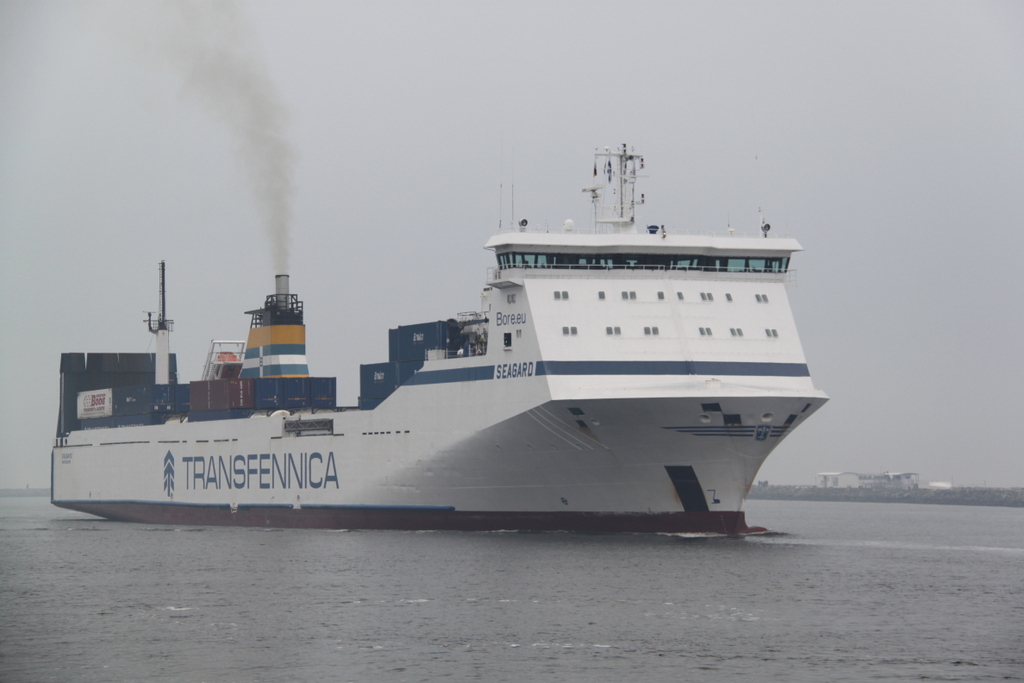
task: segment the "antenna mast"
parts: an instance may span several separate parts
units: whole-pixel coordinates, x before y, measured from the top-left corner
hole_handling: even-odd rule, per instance
[[[169,334],[173,327],[173,321],[166,318],[165,264],[162,260],[159,264],[159,306],[158,317],[155,322],[152,317],[152,312],[148,313],[147,326],[150,332],[156,335],[157,340],[156,347],[155,384],[170,384],[170,376]]]
[[[644,160],[642,155],[637,154],[624,143],[621,148],[613,151],[608,147],[595,153],[595,184],[582,190],[590,193],[594,208],[595,231],[602,224],[611,226],[613,232],[635,232],[635,207],[646,203],[643,193],[638,200],[635,196],[635,183],[637,178],[644,177],[636,172],[644,168]],[[602,191],[609,192],[613,195],[610,201],[603,204],[599,202]]]

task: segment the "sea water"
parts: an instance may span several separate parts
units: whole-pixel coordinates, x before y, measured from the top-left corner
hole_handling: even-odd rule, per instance
[[[973,681],[1024,680],[1024,509],[814,502],[749,501],[747,522],[771,528],[771,534],[740,539],[555,533],[365,532],[162,526],[109,522],[52,507],[45,498],[0,499],[0,680],[8,682],[237,681]]]

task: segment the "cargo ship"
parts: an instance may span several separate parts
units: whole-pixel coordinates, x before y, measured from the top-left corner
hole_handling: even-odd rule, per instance
[[[502,227],[484,246],[496,255],[481,292],[479,309],[436,321],[395,327],[388,332],[388,361],[361,365],[358,405],[338,406],[335,378],[311,376],[305,350],[305,312],[286,275],[277,275],[274,290],[251,315],[247,341],[213,341],[200,381],[178,382],[164,304],[162,263],[159,314],[146,322],[157,337],[156,354],[63,354],[61,361],[61,408],[51,461],[52,504],[114,520],[143,523],[346,529],[495,530],[741,534],[759,530],[746,524],[743,502],[764,460],[782,440],[828,400],[813,385],[786,294],[795,277],[790,258],[802,248],[795,239],[771,235],[765,221],[753,235],[680,234],[636,221],[645,197],[634,190],[645,160],[626,145],[596,151],[594,169],[592,226],[582,230],[569,220],[554,230],[532,228],[525,219]]]

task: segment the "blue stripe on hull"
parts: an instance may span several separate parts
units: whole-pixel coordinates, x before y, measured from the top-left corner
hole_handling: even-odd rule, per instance
[[[535,375],[566,376],[595,375],[674,375],[685,376],[698,375],[731,376],[802,377],[810,377],[807,364],[796,363],[677,361],[537,361]],[[453,369],[419,371],[404,384],[411,385],[422,385],[494,379],[495,365]]]

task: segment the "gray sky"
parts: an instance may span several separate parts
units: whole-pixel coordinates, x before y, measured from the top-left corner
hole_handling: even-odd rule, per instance
[[[339,402],[355,404],[359,364],[387,360],[386,329],[475,310],[492,255],[480,247],[510,212],[510,186],[515,183],[515,217],[559,227],[567,217],[588,224],[587,184],[596,147],[629,143],[647,157],[644,220],[678,230],[756,230],[761,206],[775,233],[797,236],[806,250],[794,259],[798,284],[789,293],[814,381],[832,400],[770,457],[759,477],[775,483],[811,483],[816,471],[911,471],[959,485],[1024,486],[1021,269],[1024,180],[1024,5],[1017,3],[518,2],[245,3],[223,24],[157,5],[0,2],[0,441],[0,487],[46,486],[57,403],[60,352],[153,351],[141,312],[156,309],[157,262],[168,262],[168,304],[181,381],[198,379],[210,339],[245,339],[249,311],[273,291],[274,262],[266,216],[290,225],[291,290],[305,301],[310,372],[339,378]],[[234,86],[225,81],[204,82],[203,49],[241,60],[251,89],[267,106],[256,122],[274,134],[264,135],[220,97]],[[252,143],[282,159],[290,177],[253,170]],[[290,205],[257,200],[253,185],[278,189]]]

